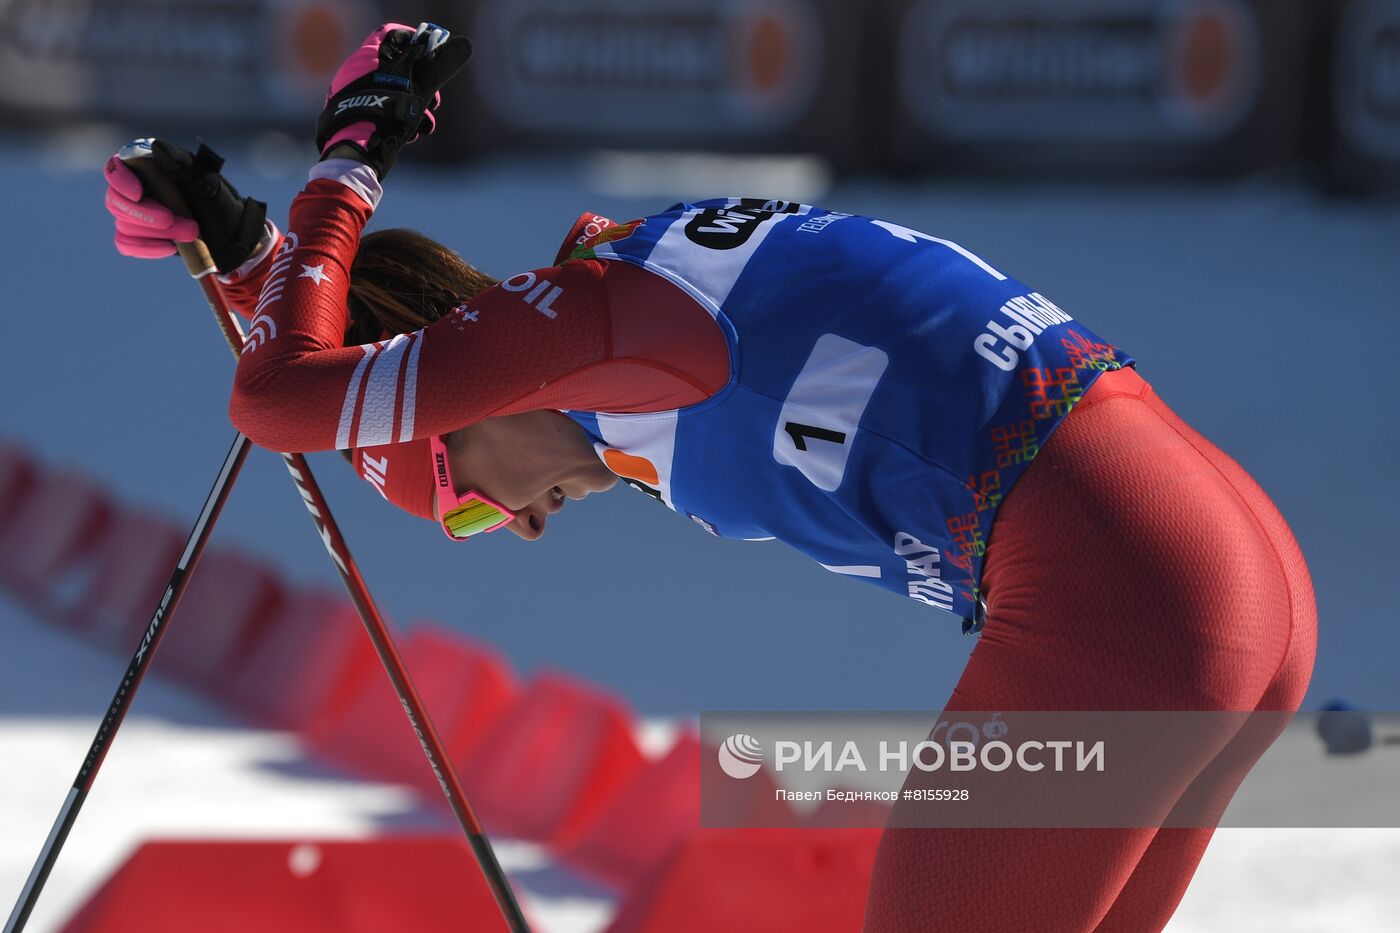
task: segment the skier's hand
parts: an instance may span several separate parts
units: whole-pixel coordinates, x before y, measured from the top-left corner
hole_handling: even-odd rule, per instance
[[[110,158],[103,169],[107,181],[106,204],[116,223],[115,245],[121,254],[139,258],[158,258],[174,254],[177,244],[202,239],[221,273],[235,270],[254,253],[263,235],[266,205],[251,198],[242,198],[220,173],[223,159],[203,144],[195,154],[162,140],[150,138],[133,140]],[[145,196],[139,177],[125,164],[136,159],[150,160],[149,164],[170,180],[183,198],[191,216],[178,215],[152,197]]]
[[[393,22],[380,26],[340,67],[331,84],[325,107],[316,124],[316,145],[322,157],[350,157],[369,165],[382,180],[391,168],[400,149],[423,133],[432,133],[436,124],[435,111],[441,102],[440,88],[471,58],[472,44],[466,37],[451,37],[448,30],[430,23],[421,23],[416,29]]]

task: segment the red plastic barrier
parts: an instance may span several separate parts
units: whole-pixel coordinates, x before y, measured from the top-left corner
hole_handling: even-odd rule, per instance
[[[652,874],[671,852],[700,827],[700,743],[694,734],[684,733],[665,757],[642,768],[601,810],[598,816],[584,828],[578,841],[562,855],[568,862],[625,888]]]
[[[778,787],[769,769],[764,767],[750,777],[740,780],[721,778],[703,787],[702,811],[706,824],[713,827],[736,828],[752,827],[767,828],[786,828],[798,826],[800,822],[788,803],[778,798]],[[701,745],[701,762],[714,767],[718,750],[715,746]]]
[[[225,550],[210,550],[200,561],[178,609],[177,620],[162,643],[159,663],[162,670],[172,670],[189,679],[217,687],[220,681],[235,674],[253,650],[259,637],[264,634],[281,599],[282,588],[274,571],[242,554]]]
[[[513,675],[504,659],[495,652],[439,626],[428,624],[413,628],[400,654],[451,760],[461,763],[482,738],[491,722],[512,702],[516,691]],[[316,743],[316,751],[333,760],[374,777],[413,785],[432,801],[441,801],[441,791],[398,699],[385,676],[362,679],[358,693]]]
[[[392,837],[360,842],[150,842],[143,845],[62,928],[65,933],[245,933],[249,931],[296,931],[300,933],[359,933],[505,930],[505,924],[464,841],[454,837]]]
[[[123,508],[116,508],[93,555],[93,574],[65,606],[64,621],[84,627],[98,639],[115,648],[132,650],[138,633],[149,623],[185,543],[185,535],[167,521]]]
[[[35,466],[27,455],[17,447],[0,441],[0,528],[5,527],[16,513],[34,477]]]
[[[708,933],[724,930],[824,933],[850,933],[861,928],[868,881],[880,832],[876,830],[704,830],[692,837],[620,911],[607,933]]]
[[[633,738],[630,717],[621,701],[584,683],[556,674],[543,674],[527,685],[515,703],[500,715],[458,773],[485,821],[498,831],[559,846],[568,845],[645,763]]]
[[[222,696],[257,721],[298,732],[312,740],[340,716],[359,688],[360,679],[374,675],[379,662],[354,608],[344,596],[317,589],[299,591],[277,608],[242,667],[234,675],[211,684]]]
[[[101,536],[109,510],[105,494],[80,475],[59,469],[45,469],[37,474],[12,515],[0,531],[0,581],[41,612],[49,612],[53,607],[45,598],[61,576],[90,551]]]

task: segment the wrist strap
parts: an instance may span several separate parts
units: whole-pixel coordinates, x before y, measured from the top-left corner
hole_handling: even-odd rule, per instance
[[[369,121],[382,130],[396,130],[406,127],[416,129],[423,116],[425,102],[421,97],[408,91],[369,86],[356,87],[352,85],[330,99],[317,120],[316,139],[318,150],[339,130],[353,123]]]

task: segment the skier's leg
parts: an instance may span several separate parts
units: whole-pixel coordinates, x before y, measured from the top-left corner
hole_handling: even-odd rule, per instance
[[[1162,929],[1174,913],[1214,833],[1212,828],[1174,828],[1169,826],[1158,831],[1095,933],[1138,933]],[[1221,814],[1247,773],[1274,741],[1285,724],[1284,718],[1265,717],[1249,722],[1186,791],[1176,809],[1195,823],[1203,813]],[[1283,666],[1258,706],[1261,711],[1297,710],[1306,690],[1313,664],[1315,628],[1309,630],[1305,617],[1296,632]],[[1314,611],[1310,595],[1302,604],[1304,614]]]
[[[985,576],[990,612],[987,626],[948,707],[966,710],[1250,710],[1261,702],[1289,645],[1291,598],[1268,535],[1213,463],[1144,403],[1147,386],[1134,374],[1106,374],[1058,430],[1003,505],[989,543]],[[867,933],[901,930],[1091,930],[1107,913],[1157,834],[1152,830],[905,830],[889,830],[878,853],[867,910]],[[1197,748],[1179,750],[1165,779],[1185,792],[1232,737],[1216,733]],[[1171,867],[1183,887],[1196,861]]]
[[[1310,578],[1298,544],[1274,504],[1246,471],[1184,423],[1153,392],[1145,401],[1222,472],[1262,525],[1282,565],[1289,590],[1292,624],[1291,635],[1282,664],[1255,708],[1261,711],[1297,711],[1305,694],[1312,671],[1316,645],[1316,609]],[[1162,828],[1157,834],[1095,933],[1134,933],[1162,929],[1175,911],[1214,832],[1208,828]],[[1192,814],[1222,811],[1251,767],[1273,742],[1284,722],[1269,716],[1244,728],[1186,791],[1178,808]]]

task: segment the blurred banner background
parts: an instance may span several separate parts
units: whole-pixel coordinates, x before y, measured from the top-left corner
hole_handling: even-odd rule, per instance
[[[1030,285],[1140,360],[1139,371],[1180,415],[1248,470],[1281,508],[1307,556],[1318,598],[1321,640],[1307,709],[1341,696],[1369,709],[1400,709],[1397,548],[1400,372],[1393,359],[1400,266],[1400,0],[421,0],[0,0],[0,196],[8,221],[0,263],[9,352],[0,371],[0,439],[51,469],[87,477],[132,513],[187,528],[227,447],[231,360],[178,261],[134,262],[115,253],[100,167],[132,135],[208,140],[242,193],[265,199],[280,226],[315,157],[311,131],[335,66],[378,22],[434,19],[475,39],[477,57],[447,90],[439,131],[399,160],[371,227],[411,226],[443,241],[496,277],[547,264],[580,211],[629,220],[682,200],[731,195],[799,200],[889,220],[955,240]],[[569,505],[542,540],[449,544],[429,525],[390,509],[332,453],[310,458],[375,598],[398,626],[426,619],[495,649],[525,681],[559,668],[624,699],[640,722],[673,731],[703,710],[939,710],[976,644],[949,614],[842,580],[782,545],[722,541],[624,489]],[[247,739],[249,763],[215,768],[282,783],[247,783],[246,810],[163,757],[245,729],[154,683],[141,697],[50,892],[51,918],[73,907],[127,855],[126,841],[175,834],[376,832],[421,820],[399,789],[337,783],[338,796],[268,753],[266,735]],[[1395,916],[1400,835],[1379,830],[1244,832],[1218,833],[1171,932],[1371,930]],[[0,660],[0,892],[19,888],[130,649],[79,650],[5,602],[0,620],[9,650]],[[288,586],[340,587],[279,458],[255,450],[221,519],[214,542],[257,556]],[[595,892],[590,921],[541,928],[596,932],[612,914],[611,899]],[[193,611],[174,623],[193,639],[202,621]],[[133,821],[119,833],[101,815]]]
[[[503,151],[627,148],[813,153],[840,169],[938,173],[1215,175],[1300,169],[1327,188],[1365,192],[1394,187],[1400,171],[1400,3],[1389,0],[885,0],[858,4],[831,0],[433,0],[415,4],[344,0],[0,0],[0,108],[8,125],[55,123],[81,117],[174,127],[217,119],[222,127],[301,129],[344,52],[385,15],[415,22],[427,15],[475,37],[478,57],[447,101],[444,133],[428,147],[438,159],[460,160]]]

